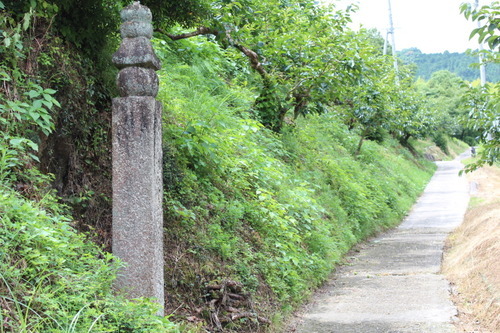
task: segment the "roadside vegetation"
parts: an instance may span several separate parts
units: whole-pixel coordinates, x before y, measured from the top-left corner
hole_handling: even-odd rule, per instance
[[[192,331],[257,332],[277,328],[288,313],[319,285],[351,246],[373,234],[396,225],[406,213],[433,173],[434,165],[417,151],[422,139],[446,152],[457,137],[472,145],[485,126],[478,122],[472,130],[460,121],[468,112],[456,95],[468,96],[462,80],[448,72],[437,73],[428,81],[416,81],[410,65],[394,71],[392,58],[382,55],[383,40],[376,30],[349,31],[346,27],[353,9],[321,8],[313,1],[230,1],[142,1],[152,9],[155,20],[155,50],[163,62],[158,99],[163,103],[164,200],[167,318],[155,317],[156,307],[147,300],[128,301],[112,290],[112,282],[121,263],[109,253],[111,237],[110,102],[114,92],[114,71],[108,60],[117,47],[120,1],[92,0],[82,7],[77,0],[1,0],[0,5],[0,114],[0,332],[185,332]],[[490,103],[482,104],[486,119],[491,112]],[[485,101],[495,100],[490,96],[478,93]],[[443,94],[453,89],[457,94]]]
[[[496,166],[485,166],[467,175],[472,190],[470,204],[465,216],[463,224],[450,235],[447,241],[445,254],[443,262],[443,272],[452,284],[452,294],[459,313],[457,325],[460,331],[475,332],[496,332],[500,326],[500,306],[499,302],[500,292],[497,288],[500,284],[500,265],[498,261],[500,254],[499,240],[500,236],[500,201],[500,167]]]
[[[165,184],[173,189],[166,192],[165,208],[166,220],[166,258],[168,270],[167,277],[169,309],[200,323],[217,316],[223,324],[231,314],[225,305],[196,314],[196,309],[204,309],[211,299],[223,295],[204,295],[207,286],[222,284],[226,279],[241,282],[244,291],[252,293],[257,312],[266,315],[277,313],[272,322],[280,323],[279,314],[290,310],[316,286],[323,281],[344,253],[356,242],[398,223],[426,184],[434,169],[430,162],[414,156],[389,135],[383,143],[367,140],[357,154],[360,137],[349,130],[334,112],[300,119],[279,136],[245,114],[254,97],[252,90],[230,87],[215,69],[217,64],[208,65],[206,60],[197,64],[172,66],[168,62],[179,64],[185,51],[171,51],[165,46],[161,55],[166,63],[165,70],[160,72],[162,87],[159,98],[166,105],[164,134],[167,156],[176,156],[175,163],[170,158],[165,166]],[[207,59],[217,58],[219,50],[201,39],[195,44],[184,42],[201,53],[213,53]],[[259,327],[249,321],[238,323],[255,332]]]

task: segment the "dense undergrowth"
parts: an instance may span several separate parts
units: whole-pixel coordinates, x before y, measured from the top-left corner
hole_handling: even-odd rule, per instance
[[[68,43],[54,27],[54,20],[60,8],[45,1],[17,1],[0,1],[0,29],[2,36],[0,43],[0,332],[180,332],[180,328],[167,319],[156,317],[157,307],[147,300],[130,301],[112,291],[112,282],[120,265],[116,258],[101,249],[109,239],[110,219],[110,199],[109,114],[110,96],[105,76],[113,75],[113,70],[107,70],[92,61],[73,44]],[[79,230],[95,230],[89,236],[101,244],[95,244],[86,235],[76,232]],[[93,48],[104,59],[107,52]],[[107,41],[101,34],[99,44]],[[27,12],[21,10],[26,4]]]
[[[366,141],[359,155],[355,154],[360,137],[348,129],[337,116],[335,111],[300,119],[278,135],[264,128],[248,113],[256,94],[245,86],[244,77],[228,75],[232,64],[221,60],[224,51],[200,39],[174,44],[157,41],[157,50],[164,63],[164,70],[160,72],[161,87],[159,98],[164,104],[164,154],[166,257],[167,311],[174,311],[178,318],[190,318],[201,325],[218,326],[216,315],[220,321],[231,314],[227,309],[210,307],[207,286],[230,280],[241,282],[245,291],[253,295],[253,312],[272,317],[278,326],[282,315],[292,309],[325,279],[347,250],[355,243],[398,223],[423,189],[433,170],[433,164],[414,156],[394,140],[388,138],[382,143]],[[255,332],[260,329],[258,320],[247,317],[226,326],[226,330],[243,330]]]
[[[1,295],[0,332],[177,332],[176,326],[166,319],[155,317],[156,307],[148,301],[132,302],[114,294],[110,286],[120,265],[111,254],[104,253],[81,234],[77,234],[70,224],[71,219],[62,212],[62,207],[51,193],[47,193],[42,200],[35,202],[26,199],[3,185],[0,188],[0,242],[1,246],[0,261],[0,291]]]
[[[257,77],[230,59],[234,56],[201,38],[170,43],[155,40],[156,49],[165,64],[160,76],[162,84],[158,98],[164,103],[164,163],[167,314],[178,321],[191,321],[193,329],[257,332],[268,328],[268,317],[274,326],[324,280],[348,249],[357,242],[399,222],[423,188],[433,170],[432,164],[412,154],[387,134],[379,136],[380,142],[366,141],[358,154],[359,133],[343,124],[334,107],[326,113],[288,121],[280,135],[266,129],[256,119],[253,104],[259,94]],[[48,28],[42,31],[33,28],[33,40],[40,48],[25,47],[25,58],[18,59],[22,67],[2,62],[0,168],[0,332],[174,332],[187,330],[155,316],[156,308],[147,301],[130,302],[114,294],[111,285],[119,265],[117,260],[74,229],[94,230],[100,237],[88,234],[105,246],[109,240],[109,115],[109,88],[83,56],[56,36],[47,39]],[[240,287],[242,301],[231,309],[208,290],[211,285],[227,285],[230,280]],[[41,174],[38,169],[55,173],[55,179]],[[49,186],[54,184],[61,200]]]
[[[268,316],[277,327],[283,315],[290,311],[324,280],[348,249],[357,242],[399,222],[432,173],[432,164],[415,157],[388,137],[383,143],[365,142],[360,154],[356,154],[359,138],[338,119],[335,111],[298,120],[279,135],[267,130],[252,117],[251,107],[256,94],[245,84],[252,76],[238,75],[233,63],[222,60],[223,50],[201,40],[179,44],[155,43],[165,68],[160,74],[162,85],[159,98],[164,104],[164,159],[167,314],[172,313],[176,320],[190,319],[194,326],[209,328],[223,325],[226,331],[258,331],[264,328],[262,318]],[[116,260],[73,229],[68,207],[58,202],[54,193],[48,186],[52,180],[36,171],[29,148],[36,148],[36,144],[14,136],[25,122],[19,122],[14,126],[3,126],[4,138],[2,142],[0,207],[2,252],[1,256],[2,330],[21,332],[156,332],[181,330],[166,320],[154,317],[155,308],[147,302],[129,302],[113,294],[111,284],[118,268]],[[234,321],[224,320],[229,308],[211,306],[207,286],[235,280],[241,286],[246,302],[239,307],[246,315]],[[40,96],[55,105],[51,90],[26,90],[26,110]],[[26,193],[19,189],[28,179],[30,192]],[[30,123],[24,130],[35,131],[37,124]],[[52,119],[48,117],[45,125],[50,133]]]

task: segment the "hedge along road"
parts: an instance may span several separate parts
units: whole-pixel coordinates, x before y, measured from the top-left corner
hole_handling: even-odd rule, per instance
[[[375,333],[392,332],[456,332],[452,321],[457,312],[449,297],[449,284],[440,273],[441,262],[444,244],[447,235],[462,222],[469,201],[468,184],[464,176],[457,176],[463,166],[459,161],[469,154],[465,152],[452,162],[437,162],[438,168],[424,192],[412,209],[410,213],[399,227],[366,243],[357,254],[349,259],[350,263],[341,267],[332,279],[318,292],[313,301],[292,325],[287,328],[287,332],[308,333]]]

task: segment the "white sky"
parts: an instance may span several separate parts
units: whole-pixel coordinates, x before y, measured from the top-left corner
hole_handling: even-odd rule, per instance
[[[468,40],[470,33],[478,24],[467,20],[460,13],[459,7],[462,2],[473,2],[473,0],[391,0],[393,21],[395,30],[395,42],[397,50],[413,47],[417,47],[424,53],[440,53],[445,51],[454,52],[464,52],[469,48],[478,49],[477,39]],[[357,30],[361,24],[366,28],[377,28],[384,38],[389,25],[388,0],[321,0],[325,2],[336,3],[337,8],[343,9],[351,3],[358,3],[360,9],[352,15],[353,23],[351,28]],[[480,0],[480,4],[492,3],[487,0]]]

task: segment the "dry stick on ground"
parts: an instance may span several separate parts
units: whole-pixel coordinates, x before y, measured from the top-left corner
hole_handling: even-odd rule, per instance
[[[231,320],[233,321],[244,318],[254,318],[258,320],[259,322],[267,324],[270,324],[271,322],[269,319],[259,316],[253,313],[247,312],[242,312],[244,313],[240,313],[231,315]]]
[[[237,281],[227,280],[222,283],[217,285],[210,285],[206,287],[206,290],[210,292],[212,299],[208,302],[208,306],[211,312],[210,317],[211,321],[219,328],[224,324],[244,318],[250,318],[255,319],[262,324],[271,324],[270,320],[264,317],[260,316],[254,312],[248,310],[248,308],[252,309],[252,304],[250,298],[250,294],[243,292],[243,285]],[[219,316],[224,312],[229,313],[224,316]]]

